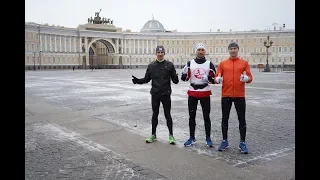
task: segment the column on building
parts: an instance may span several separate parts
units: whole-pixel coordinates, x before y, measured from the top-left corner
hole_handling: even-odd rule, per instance
[[[86,36],[85,38],[85,51],[87,54],[88,50],[88,40]]]
[[[133,54],[136,54],[135,47],[135,39],[133,39]]]
[[[54,47],[54,52],[58,51],[57,50],[56,35],[55,34],[55,40],[54,45],[55,49]]]
[[[59,47],[60,45],[59,50],[61,53],[62,51],[62,42],[61,44],[62,40],[61,41],[62,37],[61,34],[59,40],[60,38],[59,42],[60,40],[59,44],[60,43]]]
[[[119,51],[119,39],[116,39],[116,49],[115,53],[117,53],[118,55]]]
[[[52,36],[50,34],[49,39],[49,44],[50,42],[49,46],[50,50],[48,51],[52,52]]]
[[[133,39],[129,39],[128,41],[129,49],[129,54],[133,53],[132,52],[131,46],[132,40]]]
[[[127,45],[127,41],[128,40],[124,39],[124,50],[125,54],[129,53],[127,52],[127,48],[126,43]]]
[[[48,35],[44,34],[45,46],[45,51],[47,51],[47,36]]]
[[[137,46],[138,54],[140,54],[140,39],[137,39],[138,47]]]
[[[72,52],[72,45],[71,47],[72,43],[72,37],[70,35],[69,40],[69,45],[70,49],[69,47],[69,52]]]
[[[148,46],[149,42],[148,44],[149,40],[147,38],[146,42],[147,50],[146,48],[146,53],[149,54],[149,44]]]
[[[64,44],[65,52],[67,52],[67,48],[66,41],[67,37],[65,35],[64,37]]]
[[[142,42],[142,54],[144,54],[145,50],[144,52],[145,48],[145,39],[143,39]]]
[[[124,54],[124,39],[121,39],[121,53]]]
[[[79,37],[79,51],[81,54],[82,50],[81,41],[81,37]]]
[[[76,50],[76,37],[73,37],[74,42],[73,40],[74,49],[74,52],[78,52]]]

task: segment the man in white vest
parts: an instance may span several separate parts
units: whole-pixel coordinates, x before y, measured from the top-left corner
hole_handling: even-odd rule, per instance
[[[206,60],[205,55],[206,51],[205,46],[202,42],[196,45],[196,53],[197,57],[187,62],[183,70],[181,78],[182,81],[190,81],[190,85],[187,93],[188,95],[189,124],[190,136],[188,140],[183,144],[186,146],[190,146],[196,142],[195,133],[196,122],[195,120],[198,102],[199,100],[201,105],[203,114],[205,128],[206,138],[206,143],[208,147],[213,147],[213,143],[210,136],[211,134],[210,105],[210,101],[211,89],[209,84],[214,84],[214,78],[216,71],[214,66],[212,62]]]

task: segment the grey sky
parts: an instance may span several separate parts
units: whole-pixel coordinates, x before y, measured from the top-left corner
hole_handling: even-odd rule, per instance
[[[155,19],[160,21],[166,30],[176,30],[180,32],[204,32],[215,31],[219,29],[223,31],[229,31],[230,28],[234,31],[239,31],[255,29],[263,30],[268,28],[273,29],[273,23],[278,23],[277,27],[281,26],[285,23],[287,29],[295,29],[295,0],[49,0],[25,0],[25,22],[45,23],[75,28],[80,24],[85,24],[90,16],[94,17],[95,13],[102,9],[100,16],[109,18],[113,20],[116,27],[120,27],[124,30],[129,28],[133,31],[139,31],[146,22],[151,19],[153,14]]]

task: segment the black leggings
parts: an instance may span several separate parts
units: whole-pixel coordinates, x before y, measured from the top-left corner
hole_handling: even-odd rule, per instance
[[[245,141],[246,135],[246,121],[245,117],[246,105],[245,98],[243,97],[229,98],[231,97],[222,97],[221,103],[222,109],[222,123],[221,123],[223,139],[226,140],[227,140],[228,122],[230,113],[231,105],[232,107],[232,102],[234,102],[235,108],[237,113],[239,124],[240,137],[240,141]]]
[[[170,95],[163,95],[159,96],[153,95],[151,97],[152,105],[152,109],[153,113],[152,118],[152,134],[155,135],[156,135],[156,130],[158,123],[158,118],[159,112],[160,102],[162,102],[164,113],[169,131],[169,135],[173,135],[173,127],[172,129],[173,124],[171,115],[170,110],[171,112],[171,99]]]
[[[211,131],[211,127],[210,112],[210,96],[208,97],[201,98],[197,98],[189,96],[188,99],[189,118],[189,122],[190,136],[194,138],[195,140],[195,134],[196,120],[195,122],[197,108],[198,102],[199,99],[202,109],[204,121],[206,136],[210,137]]]

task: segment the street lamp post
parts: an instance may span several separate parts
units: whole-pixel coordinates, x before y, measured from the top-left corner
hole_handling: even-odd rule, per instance
[[[266,69],[265,67],[264,72],[270,72],[270,70],[268,60],[268,48],[272,46],[273,42],[272,39],[271,41],[269,36],[268,34],[266,41],[265,39],[264,44],[264,45],[266,48],[267,57],[266,60]]]
[[[42,51],[39,51],[39,68],[41,71],[41,55]]]
[[[33,52],[33,56],[34,64],[34,71],[36,71],[35,60],[35,56],[36,52]]]

